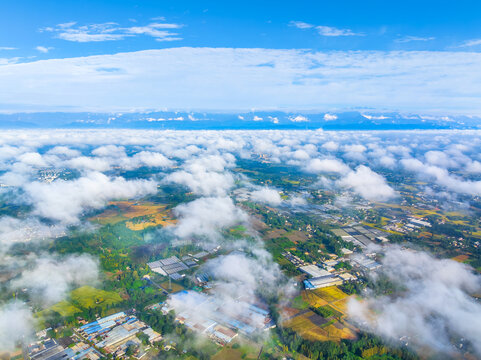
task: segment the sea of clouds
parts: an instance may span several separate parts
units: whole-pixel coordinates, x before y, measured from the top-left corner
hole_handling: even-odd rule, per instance
[[[196,197],[193,201],[178,205],[173,211],[178,219],[177,225],[169,230],[175,247],[175,240],[196,239],[242,251],[232,255],[221,256],[205,263],[206,270],[216,275],[216,296],[235,310],[236,300],[241,294],[287,296],[292,292],[292,283],[282,275],[253,228],[248,214],[237,205],[232,197],[232,190],[243,187],[249,190],[251,200],[273,206],[297,206],[306,204],[306,200],[298,196],[284,201],[279,194],[280,189],[253,184],[248,177],[235,171],[237,162],[262,154],[273,163],[291,165],[296,170],[317,178],[313,189],[334,189],[371,201],[396,201],[400,199],[399,184],[389,179],[401,176],[412,176],[424,182],[422,191],[441,200],[462,203],[468,197],[481,195],[481,131],[338,132],[314,131],[159,131],[137,130],[11,130],[0,133],[0,194],[5,201],[26,209],[17,216],[0,216],[0,251],[3,268],[15,268],[17,276],[5,286],[9,292],[28,287],[35,303],[45,306],[65,298],[70,290],[79,285],[96,283],[99,275],[98,260],[89,255],[71,257],[53,253],[33,253],[26,255],[12,255],[11,249],[18,244],[46,244],[75,226],[95,231],[85,216],[103,208],[112,200],[123,198],[140,198],[157,193],[159,187],[173,184],[184,187]],[[426,320],[426,314],[443,313],[446,309],[440,300],[429,305],[421,303],[414,292],[399,300],[375,299],[352,306],[353,316],[370,330],[390,338],[406,335],[416,337],[420,344],[441,349],[449,344],[448,337]],[[426,296],[443,296],[446,282],[436,260],[425,254],[414,255],[400,251],[399,257],[386,255],[385,266],[389,274],[406,273],[400,280],[409,290],[430,286]],[[460,323],[469,307],[471,323],[480,324],[481,318],[480,305],[469,300],[467,292],[475,290],[479,280],[466,267],[458,268],[449,261],[445,261],[458,275],[459,282],[449,284],[457,293],[449,298],[451,309],[459,309],[459,316],[436,317],[437,321],[469,339],[468,328]],[[0,349],[7,349],[31,331],[34,324],[31,309],[18,302],[13,301],[0,306]],[[249,240],[226,241],[221,230],[239,224],[246,226]],[[39,181],[38,173],[46,169],[69,170],[73,175],[69,180]],[[393,314],[413,305],[419,327],[405,326]],[[146,167],[155,169],[155,174],[147,178],[122,176],[123,172]],[[416,274],[410,271],[410,258],[419,255],[426,273]],[[366,313],[371,308],[380,309],[382,315],[376,323],[367,322]],[[11,318],[17,318],[15,328],[7,326]],[[180,310],[186,304],[173,304]],[[45,282],[45,273],[53,280]]]

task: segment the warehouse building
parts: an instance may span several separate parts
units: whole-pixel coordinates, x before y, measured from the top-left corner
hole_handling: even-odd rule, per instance
[[[190,268],[175,256],[173,256],[168,258],[155,261],[147,264],[152,271],[160,274],[164,276],[169,276],[189,269]]]
[[[319,277],[313,278],[306,280],[304,280],[304,283],[306,290],[311,290],[315,289],[320,288],[337,285],[341,285],[342,284],[344,280],[338,276],[327,273],[330,275],[326,275]]]
[[[330,274],[329,272],[325,270],[320,268],[316,265],[314,265],[310,264],[312,265],[308,265],[300,267],[298,269],[314,278],[319,277],[325,276]]]
[[[99,319],[91,323],[84,325],[78,329],[79,333],[90,341],[94,342],[96,347],[103,349],[108,353],[116,353],[125,344],[129,341],[137,339],[137,334],[142,333],[146,334],[151,342],[158,341],[161,339],[161,335],[153,330],[147,325],[134,316],[125,314],[124,312],[120,312],[107,317]]]

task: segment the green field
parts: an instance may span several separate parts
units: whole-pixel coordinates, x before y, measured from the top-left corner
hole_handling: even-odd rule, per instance
[[[72,291],[70,295],[72,302],[83,308],[90,308],[99,306],[102,307],[118,303],[122,301],[122,299],[118,293],[111,291],[107,291],[94,288],[90,286],[83,286]]]
[[[54,311],[65,317],[71,316],[81,311],[81,310],[67,301],[64,300],[50,307],[50,310]]]

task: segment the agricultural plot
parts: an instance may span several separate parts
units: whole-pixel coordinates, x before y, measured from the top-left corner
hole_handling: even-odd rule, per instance
[[[184,287],[172,281],[171,284],[171,291],[169,288],[169,281],[166,281],[162,283],[161,282],[160,286],[165,289],[172,293],[175,293],[184,290]]]
[[[312,307],[316,307],[315,308],[327,305],[328,303],[327,301],[318,296],[312,291],[304,291],[302,294],[302,299]]]
[[[287,234],[286,230],[282,229],[274,229],[269,231],[268,231],[265,236],[265,238],[269,240],[274,239],[285,236],[286,232]]]
[[[111,291],[107,291],[94,288],[90,286],[83,286],[72,291],[70,295],[72,302],[83,308],[102,307],[109,305],[113,305],[122,301],[122,299],[118,293]]]
[[[329,303],[344,299],[348,296],[348,295],[341,290],[336,286],[329,286],[331,287],[326,287],[313,290],[312,292],[319,297]]]
[[[65,317],[72,316],[77,313],[81,311],[80,309],[69,302],[64,300],[58,303],[57,303],[50,307],[50,310],[54,311]]]
[[[343,314],[347,314],[346,313],[348,309],[348,304],[351,298],[352,297],[347,297],[343,299],[342,299],[330,304],[332,307]]]
[[[211,358],[215,360],[230,359],[257,359],[259,354],[260,348],[259,344],[254,343],[243,337],[241,341],[237,337],[233,342],[227,346],[225,346],[216,354]],[[236,344],[236,346],[232,346]]]
[[[314,341],[339,341],[342,339],[353,339],[356,335],[350,328],[339,322],[328,321],[310,311],[309,311],[286,322],[286,326],[291,328],[304,338]]]
[[[170,210],[166,209],[166,205],[162,205],[144,202],[124,201],[109,202],[109,208],[102,213],[95,216],[89,219],[90,221],[94,221],[104,225],[110,224],[111,225],[124,221],[126,221],[126,227],[131,230],[138,231],[143,230],[149,227],[162,225],[163,227],[175,225],[176,221],[172,216]]]
[[[465,254],[460,254],[462,255],[458,255],[452,258],[452,260],[463,263],[467,261],[469,259],[469,255]]]
[[[322,308],[326,309],[326,313],[331,313],[332,315],[326,318],[320,315],[316,314],[311,310],[300,311],[292,316],[285,322],[285,326],[292,328],[304,338],[315,341],[339,341],[342,339],[354,339],[356,335],[355,331],[346,324],[342,318],[344,317],[350,297],[336,286],[329,287],[303,292],[298,300],[292,304],[293,306],[301,300],[311,308]]]
[[[285,235],[288,239],[295,243],[301,242],[301,243],[306,241],[307,240],[307,236],[305,232],[294,230],[295,231],[291,231]]]
[[[37,312],[35,315],[41,325],[43,323],[44,319],[50,315],[52,311],[57,313],[64,317],[72,316],[82,311],[81,308],[103,307],[121,302],[122,298],[115,292],[111,292],[98,289],[88,286],[84,286],[73,290],[70,294],[70,301],[66,300],[61,301],[42,311]]]

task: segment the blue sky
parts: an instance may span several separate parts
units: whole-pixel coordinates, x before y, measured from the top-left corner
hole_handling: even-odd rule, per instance
[[[481,3],[477,1],[276,1],[244,1],[240,2],[200,1],[98,1],[86,0],[80,1],[58,0],[28,1],[18,0],[14,1],[2,1],[0,5],[0,47],[18,48],[2,56],[35,56],[41,58],[81,56],[177,46],[272,48],[307,48],[321,50],[461,50],[467,41],[481,39]],[[169,42],[159,42],[147,35],[129,36],[121,40],[78,43],[61,39],[58,32],[41,31],[43,29],[76,21],[72,28],[96,24],[117,23],[111,27],[137,27],[157,23],[177,24],[183,26],[174,31],[181,40]],[[347,36],[324,36],[314,27],[323,26],[343,30],[348,30],[357,35]],[[293,26],[293,22],[303,22],[314,26],[303,30]],[[34,49],[38,46],[52,49],[46,55]],[[481,41],[479,45],[468,47],[481,51]]]
[[[42,72],[42,60],[50,60],[45,65],[46,72],[52,71],[53,61],[60,59],[77,69],[87,66],[82,57],[131,53],[145,59],[144,50],[205,48],[205,52],[191,64],[196,71],[183,86],[195,92],[199,82],[208,83],[216,74],[216,64],[204,61],[219,61],[217,65],[228,66],[228,58],[233,64],[238,60],[246,66],[268,67],[275,68],[277,76],[282,69],[275,59],[266,64],[246,62],[245,58],[266,58],[266,52],[278,49],[287,51],[278,55],[291,77],[279,85],[285,86],[289,83],[299,90],[299,101],[295,101],[290,92],[280,89],[279,101],[274,101],[276,90],[259,90],[260,101],[236,101],[241,87],[250,83],[232,76],[231,86],[221,81],[211,86],[225,86],[224,92],[233,92],[231,105],[225,98],[218,102],[212,99],[217,92],[205,89],[212,96],[210,100],[189,97],[185,90],[184,108],[227,109],[241,109],[252,107],[282,108],[286,99],[293,100],[284,107],[304,109],[334,109],[364,107],[390,110],[419,111],[419,105],[410,106],[408,93],[421,84],[416,83],[417,72],[433,70],[430,87],[416,96],[427,94],[425,111],[479,113],[481,109],[475,104],[480,92],[473,79],[461,88],[458,74],[451,68],[458,65],[467,72],[479,72],[478,54],[481,50],[481,1],[244,1],[240,2],[198,1],[125,1],[59,0],[25,1],[0,1],[0,67],[0,82],[5,79],[5,96],[9,85],[13,85],[14,102],[0,96],[0,110],[7,111],[34,109],[116,110],[114,101],[104,108],[88,101],[78,101],[82,94],[77,91],[78,79],[74,81],[65,70],[63,79],[68,85],[57,101],[45,101],[43,92],[51,90],[48,78],[37,79],[38,88],[27,85],[18,64],[29,63],[32,71]],[[362,96],[350,96],[343,100],[339,89],[339,99],[315,102],[316,88],[321,99],[327,90],[319,81],[321,77],[336,87],[336,81],[348,94],[369,85],[365,80],[379,78],[380,74],[369,70],[384,63],[382,55],[396,62],[383,72],[382,76],[388,75],[385,92],[391,92],[393,86],[399,85],[399,93],[391,93],[405,99],[392,105],[372,101]],[[122,84],[127,88],[129,80],[137,93],[145,85],[151,89],[145,101],[134,101],[126,106],[125,101],[118,104],[118,111],[148,108],[176,108],[183,106],[179,101],[165,100],[165,95],[151,96],[156,90],[148,84],[139,84],[135,69],[118,58],[106,57],[96,63],[101,72],[113,72],[118,77],[123,74]],[[311,74],[311,68],[326,67],[324,60],[319,60],[319,54],[344,54],[345,65],[354,71],[359,65],[365,69],[356,80],[354,72],[348,74],[354,88],[346,87],[345,74],[337,79],[335,66],[328,72]],[[209,56],[215,48],[238,49],[259,49],[259,53],[238,54],[239,59],[234,59],[229,51],[214,60]],[[159,63],[175,67],[172,72],[183,76],[176,64],[186,62],[184,58],[166,60],[166,52],[157,52]],[[255,77],[264,79],[270,87],[276,86],[268,69],[260,69]],[[436,78],[446,73],[452,84],[433,84]],[[156,78],[167,86],[176,87],[175,80],[164,76]],[[402,67],[409,76],[402,78],[393,71]],[[317,79],[317,84],[298,81],[299,77]],[[441,105],[454,95],[460,99],[456,103]],[[193,51],[179,50],[178,56],[190,57]],[[308,50],[307,58],[299,51],[293,60],[292,51]],[[304,63],[302,71],[296,67],[295,62]],[[153,66],[148,69],[156,76],[157,69]],[[442,101],[433,101],[440,92]],[[300,98],[310,96],[308,103]],[[438,67],[440,62],[445,64],[445,68]]]

